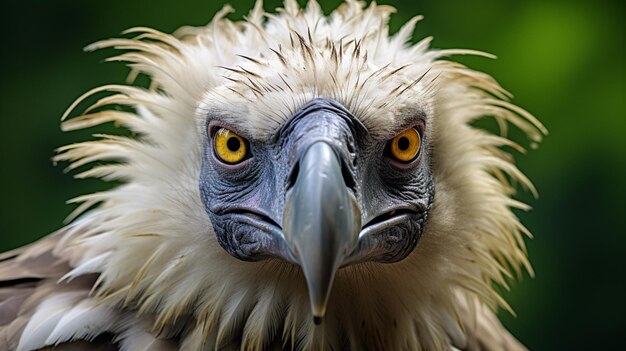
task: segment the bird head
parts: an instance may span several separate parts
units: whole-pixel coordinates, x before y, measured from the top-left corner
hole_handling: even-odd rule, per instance
[[[456,302],[459,295],[494,308],[507,305],[492,287],[527,264],[522,234],[527,232],[511,210],[527,206],[510,198],[514,181],[534,189],[501,146],[520,148],[515,143],[471,126],[481,116],[494,116],[503,129],[509,121],[538,142],[545,130],[531,115],[507,101],[509,95],[491,77],[442,58],[456,54],[483,54],[469,50],[429,50],[430,37],[411,45],[412,30],[420,17],[414,18],[392,36],[387,29],[392,7],[348,1],[326,17],[314,0],[303,10],[294,1],[288,0],[278,14],[265,13],[259,1],[245,21],[233,22],[224,17],[232,10],[227,6],[204,28],[183,27],[171,35],[146,28],[134,28],[126,32],[131,38],[105,40],[89,46],[88,50],[113,47],[127,51],[110,59],[128,62],[134,73],[147,75],[153,83],[146,89],[129,85],[110,85],[92,90],[85,97],[110,91],[80,116],[65,120],[63,128],[70,131],[112,121],[131,130],[135,137],[99,135],[97,140],[62,147],[56,161],[70,161],[70,170],[95,161],[95,165],[77,176],[125,181],[123,185],[104,192],[81,196],[60,250],[70,250],[74,269],[67,278],[93,273],[99,276],[94,293],[106,302],[124,305],[140,314],[152,315],[156,330],[175,329],[177,324],[194,320],[196,339],[220,344],[235,337],[249,347],[267,345],[281,327],[284,338],[308,347],[323,341],[334,328],[358,349],[359,333],[370,331],[375,344],[388,345],[381,335],[395,334],[399,345],[441,346],[459,327]],[[81,98],[67,111],[69,115],[85,98]],[[114,104],[128,109],[101,109]]]

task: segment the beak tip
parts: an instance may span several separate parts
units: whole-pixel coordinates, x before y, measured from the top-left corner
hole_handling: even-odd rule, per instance
[[[311,311],[314,318],[314,321],[319,321],[320,323],[325,316],[326,312],[326,299],[320,301],[317,299],[313,298],[312,301],[317,301],[317,304],[316,302],[312,302],[311,307]]]

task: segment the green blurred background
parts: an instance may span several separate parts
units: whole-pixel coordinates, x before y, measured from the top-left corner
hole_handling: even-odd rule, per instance
[[[516,155],[520,167],[534,182],[541,194],[537,201],[526,193],[518,196],[535,207],[531,212],[518,214],[536,236],[527,243],[537,276],[533,280],[526,275],[507,296],[518,315],[517,319],[501,312],[504,323],[532,350],[595,350],[623,346],[626,310],[625,278],[626,232],[624,224],[626,188],[626,113],[625,32],[626,6],[624,1],[424,1],[419,2],[385,0],[399,10],[392,20],[393,31],[416,13],[426,17],[418,26],[415,39],[434,34],[434,46],[440,48],[473,48],[497,54],[498,60],[459,56],[459,61],[491,74],[515,95],[514,101],[540,118],[551,132],[540,146],[526,155]],[[116,36],[126,28],[143,24],[169,33],[182,25],[204,25],[223,4],[213,1],[159,1],[15,1],[2,3],[0,114],[1,189],[0,251],[26,244],[60,227],[72,208],[63,202],[75,196],[111,186],[95,180],[75,181],[63,172],[63,165],[54,167],[50,160],[56,147],[75,141],[87,139],[92,131],[63,134],[59,129],[59,117],[74,99],[89,89],[107,83],[124,82],[127,70],[122,64],[99,64],[111,51],[84,54],[80,48],[96,40]],[[239,18],[252,7],[252,1],[230,1],[239,12],[230,18]],[[336,7],[338,0],[322,2],[326,12]],[[279,1],[266,1],[265,9],[275,9]]]

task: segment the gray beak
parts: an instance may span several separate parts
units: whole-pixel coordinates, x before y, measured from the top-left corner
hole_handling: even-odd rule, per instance
[[[356,245],[361,227],[361,215],[355,198],[346,185],[342,174],[340,161],[330,145],[321,140],[308,147],[299,161],[299,167],[295,183],[288,193],[283,216],[283,227],[286,241],[296,261],[300,264],[307,282],[312,313],[316,324],[321,323],[326,311],[327,303],[336,271],[342,265],[344,258],[350,254]]]

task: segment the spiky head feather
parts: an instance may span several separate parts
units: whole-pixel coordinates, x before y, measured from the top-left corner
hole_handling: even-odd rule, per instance
[[[67,281],[93,273],[99,275],[91,296],[82,300],[123,315],[108,327],[118,330],[127,349],[137,341],[137,324],[127,328],[129,318],[141,318],[144,328],[164,338],[181,332],[178,346],[190,350],[238,343],[243,350],[261,349],[277,343],[289,347],[320,349],[361,348],[408,349],[448,349],[450,344],[466,344],[468,324],[460,319],[463,311],[508,305],[493,288],[494,283],[506,286],[506,278],[523,267],[530,271],[522,236],[528,233],[511,210],[528,208],[512,198],[514,181],[535,190],[501,146],[520,148],[510,140],[473,127],[472,122],[484,116],[494,116],[502,127],[509,121],[538,142],[545,130],[531,115],[507,101],[508,94],[490,77],[443,58],[455,54],[476,54],[467,50],[430,50],[430,37],[411,45],[412,30],[420,17],[414,18],[395,34],[388,33],[388,19],[394,8],[349,0],[326,17],[314,0],[304,10],[291,0],[276,14],[265,13],[259,1],[245,20],[234,22],[224,18],[232,10],[225,6],[205,28],[183,27],[171,35],[146,28],[133,28],[125,33],[135,37],[106,40],[89,46],[87,50],[114,47],[125,52],[108,60],[128,62],[134,75],[144,74],[151,78],[150,89],[129,85],[109,85],[89,91],[84,97],[111,91],[80,116],[64,121],[64,130],[74,130],[111,122],[129,129],[135,137],[100,135],[94,140],[62,147],[56,161],[70,161],[70,170],[92,163],[93,167],[78,174],[78,178],[92,177],[125,182],[120,187],[76,198],[78,218],[62,230],[63,238],[56,246],[56,255],[68,258],[73,269],[63,278]],[[204,120],[207,113],[223,113],[230,122],[260,140],[265,140],[297,109],[315,97],[331,98],[346,106],[367,128],[369,133],[383,139],[414,109],[427,110],[432,149],[432,167],[436,185],[434,204],[420,244],[405,260],[394,264],[358,264],[338,271],[324,325],[315,328],[308,312],[307,290],[298,267],[272,260],[253,264],[236,260],[220,249],[200,200],[198,184],[203,144]],[[56,338],[51,335],[47,342],[69,340],[62,327]],[[124,106],[133,109],[104,109],[108,106]],[[82,97],[68,110],[68,116],[81,101]]]

